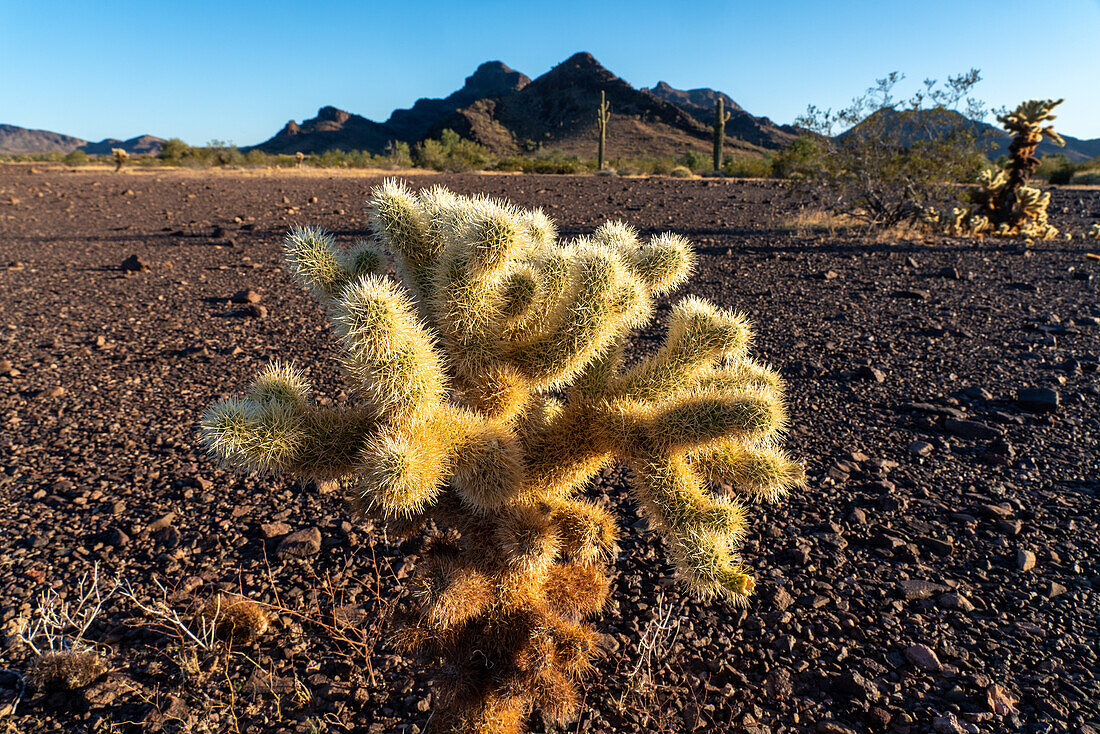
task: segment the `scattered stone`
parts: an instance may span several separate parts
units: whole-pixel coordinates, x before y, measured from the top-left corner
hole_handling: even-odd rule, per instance
[[[869,366],[861,366],[853,375],[858,379],[872,381],[880,384],[884,382],[886,378],[885,374],[882,370]]]
[[[1067,588],[1063,585],[1056,582],[1051,582],[1047,592],[1048,598],[1054,598],[1067,592]]]
[[[964,396],[973,400],[979,400],[988,401],[993,399],[993,395],[989,391],[982,387],[978,386],[972,386],[965,389],[962,393]]]
[[[893,295],[897,297],[918,300],[928,300],[932,297],[929,291],[918,289],[896,290]]]
[[[1016,401],[1017,406],[1026,411],[1037,413],[1054,413],[1060,408],[1060,396],[1057,391],[1049,388],[1028,388],[1019,390]]]
[[[953,713],[943,717],[935,717],[933,720],[933,729],[938,734],[967,734],[967,730],[962,727]]]
[[[288,523],[282,522],[274,522],[270,523],[265,523],[260,526],[260,533],[263,538],[269,540],[290,534],[293,529]]]
[[[927,599],[937,594],[941,594],[947,591],[948,587],[922,580],[915,580],[911,579],[900,581],[899,587],[905,599],[909,601]]]
[[[921,457],[925,457],[932,453],[933,445],[924,441],[913,441],[908,448],[910,454]]]
[[[972,611],[976,608],[971,601],[961,593],[957,591],[953,591],[939,597],[937,601],[938,605],[944,608],[952,609],[967,613]]]
[[[838,680],[837,687],[839,691],[853,698],[869,701],[876,700],[880,695],[879,690],[876,684],[868,680],[863,676],[857,672],[847,672]]]
[[[937,672],[942,669],[942,665],[936,654],[930,648],[923,644],[915,644],[905,650],[905,657],[909,662],[925,671],[932,672]]]
[[[1036,564],[1036,556],[1032,551],[1022,549],[1018,551],[1016,562],[1018,569],[1025,572],[1033,569]]]
[[[303,558],[315,555],[321,550],[321,534],[319,528],[315,527],[310,528],[298,531],[287,536],[280,542],[276,550],[276,556],[282,559],[289,558]]]
[[[918,539],[920,544],[934,554],[941,557],[946,557],[951,555],[954,550],[954,540],[949,536],[945,539],[941,539],[923,536]]]
[[[146,527],[146,532],[151,534],[170,526],[175,521],[176,517],[175,513],[170,512],[155,520]]]
[[[241,312],[249,318],[262,319],[267,318],[268,314],[267,308],[261,305],[251,304]]]
[[[974,420],[962,419],[947,417],[944,421],[944,428],[951,433],[966,438],[978,440],[990,440],[1003,436],[1002,430]]]
[[[230,302],[238,304],[254,304],[259,303],[262,299],[261,295],[252,289],[244,289],[233,294],[230,298]]]
[[[120,263],[119,269],[126,272],[146,272],[151,269],[149,264],[140,258],[137,254],[132,254]]]
[[[780,611],[785,611],[794,601],[793,597],[782,587],[779,587],[773,595],[772,604]]]
[[[945,278],[956,280],[960,280],[962,276],[956,267],[945,267],[939,271],[939,276]]]

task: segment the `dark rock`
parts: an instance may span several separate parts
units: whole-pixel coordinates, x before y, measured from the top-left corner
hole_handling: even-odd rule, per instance
[[[1049,388],[1027,388],[1019,391],[1016,400],[1017,406],[1026,411],[1038,413],[1054,413],[1060,408],[1060,396],[1058,392]]]
[[[948,588],[939,584],[921,580],[910,579],[899,582],[899,589],[906,600],[919,600],[931,598],[931,597],[948,591]]]
[[[932,672],[937,672],[942,669],[942,665],[935,652],[923,644],[915,644],[905,650],[905,657],[909,662],[925,671]]]
[[[863,366],[854,372],[854,377],[861,380],[873,381],[880,384],[884,382],[886,378],[885,374],[882,370],[869,366]]]
[[[132,254],[124,260],[122,262],[119,266],[120,270],[128,272],[145,272],[150,270],[150,265],[144,261],[136,254]]]
[[[281,540],[276,550],[276,555],[280,558],[303,558],[315,555],[321,550],[321,534],[318,527],[312,527],[290,534]]]
[[[230,296],[230,302],[238,304],[258,304],[262,299],[261,295],[252,289],[245,289],[237,292]]]
[[[980,440],[989,440],[997,438],[1003,435],[1002,430],[977,421],[947,417],[944,421],[944,428],[951,433],[966,438]]]
[[[931,444],[924,441],[914,441],[908,446],[909,453],[917,456],[924,457],[929,455],[932,451],[934,447]]]

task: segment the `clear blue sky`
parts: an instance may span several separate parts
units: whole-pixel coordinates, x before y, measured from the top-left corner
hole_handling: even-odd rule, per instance
[[[534,78],[580,49],[591,52],[602,64],[638,88],[663,80],[678,88],[711,87],[725,91],[750,112],[788,123],[810,104],[839,107],[887,72],[898,69],[908,76],[907,92],[924,77],[940,78],[978,66],[985,80],[974,91],[993,108],[1034,97],[1066,97],[1059,115],[1058,130],[1080,137],[1100,137],[1100,0],[1071,0],[1046,3],[975,0],[900,2],[885,1],[695,2],[592,0],[557,2],[320,1],[196,0],[182,2],[110,0],[0,0],[0,123],[46,129],[92,140],[149,133],[200,144],[215,138],[250,145],[272,136],[288,119],[303,120],[329,104],[381,121],[396,107],[409,107],[418,97],[450,94],[484,60],[500,60]]]

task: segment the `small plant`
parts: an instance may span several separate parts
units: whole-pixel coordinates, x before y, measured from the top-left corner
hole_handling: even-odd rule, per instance
[[[300,168],[306,157],[304,153],[298,150],[295,154],[296,167]]]
[[[215,638],[232,644],[247,645],[252,643],[267,631],[269,623],[267,611],[263,605],[243,597],[218,594],[211,598],[198,613],[197,627],[201,629],[213,628]]]
[[[579,707],[578,682],[590,669],[600,641],[584,620],[602,610],[610,585],[604,565],[616,547],[616,523],[601,506],[575,496],[600,469],[619,457],[632,471],[631,496],[662,536],[682,577],[695,593],[744,605],[756,585],[735,552],[745,527],[744,501],[777,499],[803,481],[803,468],[778,446],[786,422],[781,380],[774,370],[748,357],[751,328],[743,316],[689,296],[672,308],[666,340],[660,350],[627,369],[622,363],[627,334],[651,320],[655,299],[686,280],[694,260],[687,240],[669,233],[643,241],[623,222],[605,223],[590,236],[562,243],[546,215],[480,197],[466,199],[438,186],[416,193],[390,180],[373,191],[369,207],[377,240],[343,251],[321,231],[296,228],[285,240],[289,268],[326,308],[344,349],[342,365],[355,389],[355,404],[328,406],[309,400],[310,388],[299,369],[276,363],[258,375],[244,398],[218,401],[203,415],[203,439],[210,453],[238,469],[340,481],[354,505],[399,536],[431,531],[431,541],[412,583],[398,643],[436,661],[434,729],[475,734],[519,732],[534,709],[559,722]],[[708,487],[723,482],[736,487],[737,497],[716,495]],[[386,278],[388,257],[394,260],[401,284]]]
[[[119,148],[112,148],[111,152],[114,157],[116,165],[115,172],[117,173],[123,166],[130,156],[126,150]]]
[[[671,169],[668,175],[672,177],[681,178],[692,178],[693,176],[692,170],[688,167],[683,165],[678,165]]]
[[[715,117],[713,125],[713,171],[720,172],[723,166],[723,154],[725,134],[725,126],[732,114],[724,111],[724,102],[723,98],[719,96],[716,103],[715,112]]]
[[[605,96],[605,92],[601,90],[601,102],[597,110],[598,144],[597,171],[604,171],[605,153],[606,127],[610,116],[609,105],[606,101]]]
[[[85,151],[78,149],[69,153],[62,159],[65,164],[69,166],[76,167],[89,164],[89,157]]]
[[[981,78],[978,69],[973,69],[940,85],[936,80],[925,80],[924,88],[905,101],[894,98],[893,91],[904,75],[894,72],[881,79],[863,95],[854,99],[849,107],[836,112],[811,106],[795,123],[820,136],[802,144],[790,163],[796,163],[811,150],[809,143],[820,146],[820,155],[801,171],[801,186],[824,198],[827,206],[838,214],[845,214],[874,227],[888,228],[903,222],[916,222],[926,209],[956,198],[954,183],[973,182],[985,164],[977,122],[986,115],[983,104],[968,95]]]
[[[120,581],[103,582],[96,565],[92,571],[81,576],[75,588],[64,598],[55,589],[48,589],[40,595],[37,606],[28,617],[20,620],[16,637],[36,655],[28,670],[28,679],[39,689],[56,688],[71,690],[85,687],[107,671],[106,660],[87,638],[90,629],[101,613],[104,606],[120,587]]]

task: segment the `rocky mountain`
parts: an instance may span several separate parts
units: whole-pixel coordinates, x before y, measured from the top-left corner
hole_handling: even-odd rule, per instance
[[[68,153],[88,142],[82,139],[45,130],[29,129],[17,126],[5,124],[0,124],[0,153],[9,154],[23,154],[61,152]]]
[[[291,120],[272,138],[253,147],[267,153],[317,153],[332,149],[351,150],[366,150],[376,154],[382,152],[391,141],[398,140],[413,143],[423,139],[439,120],[447,118],[461,108],[510,94],[521,89],[530,82],[529,78],[498,61],[485,62],[470,76],[466,78],[464,86],[444,99],[420,98],[411,108],[395,110],[384,124],[332,107],[322,107],[316,117],[299,124]]]
[[[589,53],[577,53],[533,81],[498,61],[483,63],[458,91],[442,99],[420,99],[410,109],[396,110],[384,124],[332,108],[322,108],[317,117],[299,124],[291,121],[276,136],[254,147],[270,153],[317,152],[329,149],[358,149],[380,154],[392,139],[413,143],[449,128],[501,155],[545,149],[589,156],[594,153],[595,111],[603,91],[612,110],[607,134],[609,156],[679,155],[686,149],[708,150],[714,101],[720,93],[705,89],[682,92],[662,83],[650,90],[638,90],[599,64]],[[726,96],[722,95],[734,117],[727,124],[727,147],[731,153],[758,155],[786,144],[796,136],[795,130],[748,114]]]
[[[725,126],[727,137],[741,140],[768,150],[785,147],[799,135],[799,129],[790,125],[777,125],[766,117],[756,117],[745,110],[726,94],[709,88],[677,90],[661,80],[654,88],[644,90],[683,109],[709,128],[713,123],[717,99],[723,99],[724,110],[731,114]]]

